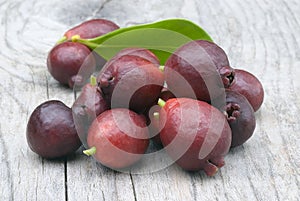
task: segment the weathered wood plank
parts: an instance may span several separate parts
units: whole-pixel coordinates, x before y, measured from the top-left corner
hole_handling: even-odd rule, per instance
[[[82,149],[79,151],[81,155],[76,157],[76,159],[69,161],[67,166],[68,184],[68,196],[70,200],[120,200],[125,201],[130,200],[134,200],[134,194],[131,181],[129,174],[124,174],[116,172],[102,166],[93,159],[86,156],[82,155]]]
[[[1,85],[1,100],[0,102],[2,114],[0,118],[1,124],[0,133],[1,145],[0,149],[1,157],[1,180],[0,185],[1,193],[1,200],[65,200],[64,180],[64,162],[45,160],[33,153],[29,148],[26,141],[26,124],[31,113],[37,105],[49,99],[49,90],[48,83],[46,78],[45,63],[46,48],[43,39],[37,42],[40,32],[46,33],[46,30],[36,29],[31,25],[35,24],[34,20],[30,20],[33,2],[22,3],[17,1],[10,1],[8,2],[2,2],[0,7],[1,13],[1,28],[0,32],[1,38],[0,71]],[[28,34],[28,27],[31,27],[32,34]]]
[[[47,92],[44,75],[41,77],[37,76],[32,83],[26,83],[22,80],[18,79],[11,74],[1,71],[1,97],[1,109],[3,113],[0,118],[1,122],[1,149],[1,180],[0,184],[2,193],[4,200],[21,200],[19,199],[30,200],[34,199],[39,200],[64,199],[64,167],[63,163],[47,161],[38,156],[29,150],[27,144],[25,135],[26,131],[26,123],[32,110],[43,101],[47,99]],[[37,71],[34,75],[38,75]]]
[[[300,141],[299,137],[300,89],[299,75],[300,53],[300,6],[297,0],[276,0],[271,3],[265,0],[227,1],[160,1],[156,0],[150,1],[99,1],[93,0],[86,2],[75,0],[71,2],[45,1],[27,1],[13,0],[0,2],[0,45],[0,106],[2,114],[0,118],[0,171],[1,175],[0,186],[1,200],[208,200],[298,200],[300,196]],[[100,165],[91,158],[84,156],[80,150],[66,161],[47,161],[31,152],[27,145],[25,136],[26,124],[30,114],[36,106],[48,99],[60,99],[70,107],[74,100],[73,92],[57,83],[48,73],[46,67],[46,59],[48,51],[67,28],[92,17],[102,17],[113,20],[122,26],[149,22],[172,17],[188,18],[201,25],[228,54],[232,66],[250,71],[261,80],[265,88],[265,102],[262,108],[256,113],[257,125],[254,136],[246,144],[231,151],[226,158],[226,164],[215,177],[209,178],[202,173],[187,173],[174,165],[158,172],[136,175],[115,172]]]

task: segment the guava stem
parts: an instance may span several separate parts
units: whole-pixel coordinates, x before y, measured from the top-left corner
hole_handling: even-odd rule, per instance
[[[65,37],[64,35],[63,37],[59,39],[56,43],[56,44],[60,44],[66,41],[67,39],[66,35]]]
[[[164,107],[166,103],[165,101],[160,98],[158,100],[158,104],[160,107]]]
[[[95,76],[93,75],[91,75],[90,79],[90,83],[92,86],[96,86],[97,85],[97,81]]]
[[[71,38],[71,40],[72,42],[76,42],[80,39],[80,35],[73,35]]]
[[[92,147],[89,149],[83,151],[84,154],[88,156],[91,156],[95,154],[96,152],[96,147],[92,146],[94,147]]]
[[[159,113],[160,112],[154,112],[153,114],[154,118],[158,120],[160,116]]]
[[[163,73],[164,71],[165,66],[161,65],[159,68],[159,71],[160,69]]]

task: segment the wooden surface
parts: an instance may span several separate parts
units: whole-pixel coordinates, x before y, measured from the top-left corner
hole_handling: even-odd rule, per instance
[[[233,0],[228,1],[218,0],[213,1],[195,0],[152,0],[146,1],[112,0],[102,1],[90,0],[86,1],[74,0],[68,1],[0,0],[0,105],[1,109],[0,122],[0,200],[71,200],[129,200],[143,201],[148,200],[208,200],[286,200],[290,201],[299,200],[300,188],[300,80],[300,2],[295,0],[247,0],[243,1]],[[184,171],[174,165],[155,173],[135,175],[115,172],[101,166],[92,159],[84,156],[79,149],[77,154],[64,161],[49,161],[37,156],[28,147],[25,136],[26,124],[31,113],[38,104],[50,99],[58,99],[71,106],[74,100],[73,91],[58,84],[49,74],[46,68],[46,59],[48,51],[67,29],[85,20],[97,17],[111,19],[122,26],[156,21],[173,17],[187,18],[203,27],[228,54],[232,66],[250,71],[260,79],[265,89],[265,100],[261,109],[256,113],[257,125],[254,136],[244,145],[231,151],[225,159],[227,164],[213,177],[209,178],[203,172],[191,174]]]

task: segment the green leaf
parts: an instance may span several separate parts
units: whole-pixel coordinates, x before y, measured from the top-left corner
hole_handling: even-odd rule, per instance
[[[150,50],[160,59],[160,63],[163,65],[169,56],[178,48],[184,44],[193,40],[204,40],[213,41],[210,37],[202,28],[195,24],[190,21],[183,19],[169,19],[153,23],[127,27],[119,29],[109,33],[96,38],[90,39],[76,39],[76,41],[84,44],[93,49],[100,55],[104,58],[108,60],[121,50],[125,48],[132,47],[138,47],[145,48]]]

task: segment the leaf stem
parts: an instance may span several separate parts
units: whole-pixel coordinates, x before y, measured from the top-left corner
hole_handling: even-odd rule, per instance
[[[96,147],[94,146],[89,149],[83,151],[84,154],[88,156],[91,156],[95,154],[96,152]]]
[[[78,35],[74,35],[71,40],[73,41],[71,42],[77,42],[87,46],[89,48],[93,50],[100,46],[101,45],[93,42],[88,41],[90,40],[80,38],[80,36]]]
[[[64,35],[63,37],[59,39],[56,43],[56,44],[60,44],[66,41],[67,39],[66,35],[65,37]]]

